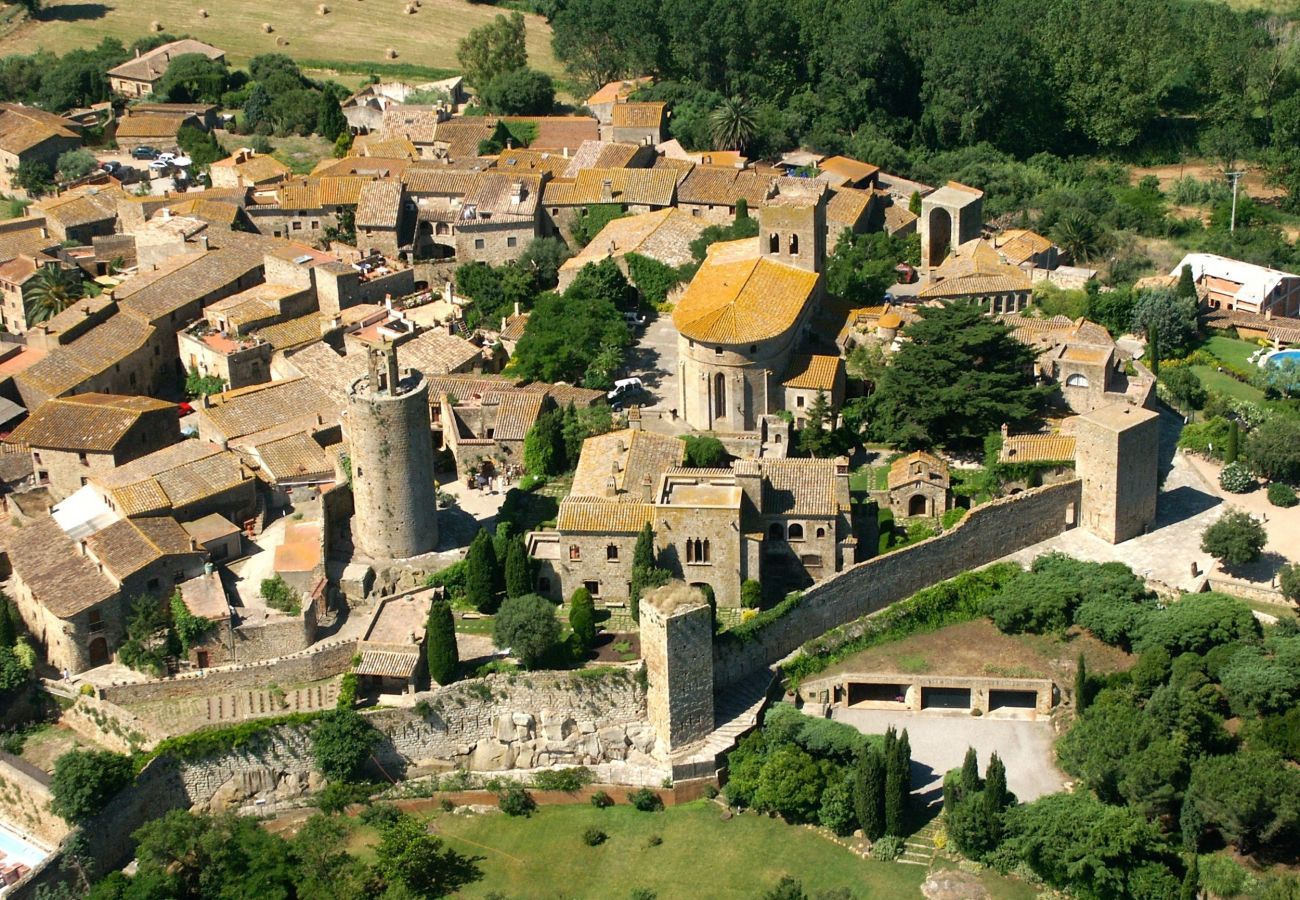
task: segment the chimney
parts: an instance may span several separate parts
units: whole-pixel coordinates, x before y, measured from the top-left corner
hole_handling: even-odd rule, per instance
[[[607,480],[605,484],[604,496],[608,498],[614,498],[617,494],[617,483],[615,478],[611,476]]]
[[[502,316],[500,329],[503,333],[506,329],[507,325],[507,317]]]
[[[511,187],[510,199],[512,204],[518,204],[522,201],[523,195],[523,186],[521,181],[515,181]]]
[[[1000,430],[1002,438],[1005,440],[1009,434],[1009,429],[1007,423],[1003,423]]]
[[[520,305],[519,301],[515,301],[513,305],[513,314],[516,318],[521,314]]]
[[[210,244],[209,237],[205,234],[199,236],[199,242],[201,246],[204,251],[208,251],[210,248]]]
[[[444,286],[444,298],[446,302],[451,303],[454,295],[453,285],[451,281],[447,281]]]
[[[40,226],[40,235],[42,239],[48,239],[49,237],[48,229],[44,226]]]
[[[606,179],[602,181],[601,196],[601,200],[605,202],[609,202],[613,200],[612,181],[611,179]]]
[[[563,158],[568,159],[569,157],[569,151],[567,145],[563,149]]]
[[[633,431],[640,431],[642,428],[641,410],[639,405],[635,405],[628,408],[627,421],[629,429]]]
[[[391,293],[386,293],[385,295],[384,304],[387,311],[391,313],[393,308],[392,305],[392,300]]]
[[[140,57],[141,53],[139,48],[137,48],[135,52],[136,58]]]

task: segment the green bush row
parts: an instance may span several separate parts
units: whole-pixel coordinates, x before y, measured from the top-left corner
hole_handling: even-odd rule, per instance
[[[756,639],[764,630],[793,610],[803,599],[803,592],[793,592],[770,609],[762,611],[752,618],[723,633],[718,639],[723,642],[749,643]]]
[[[283,726],[307,725],[321,717],[321,712],[306,713],[294,713],[242,722],[227,726],[202,729],[191,733],[165,738],[150,752],[137,755],[137,770],[153,758],[166,754],[184,760],[194,760],[222,754],[242,747],[254,746],[266,733]]]

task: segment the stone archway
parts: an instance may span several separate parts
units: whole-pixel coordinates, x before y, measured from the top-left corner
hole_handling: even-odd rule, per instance
[[[88,649],[89,663],[93,666],[103,665],[109,661],[109,654],[106,639],[101,636],[93,639],[90,643]]]
[[[924,494],[917,493],[910,497],[908,503],[908,517],[926,516],[928,512],[928,501]]]
[[[938,266],[947,256],[952,244],[953,221],[951,213],[945,208],[937,207],[929,211],[927,220],[924,266]]]

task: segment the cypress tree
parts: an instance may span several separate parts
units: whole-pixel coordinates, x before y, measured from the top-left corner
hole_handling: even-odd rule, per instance
[[[1177,285],[1175,289],[1175,296],[1182,298],[1195,297],[1196,293],[1195,283],[1190,265],[1182,267]]]
[[[1074,689],[1076,713],[1080,715],[1086,710],[1088,702],[1088,676],[1086,668],[1086,661],[1084,655],[1080,653],[1077,660],[1076,672]]]
[[[1159,375],[1160,349],[1159,332],[1157,327],[1151,326],[1148,333],[1149,347],[1152,374],[1158,378]]]
[[[594,643],[596,636],[595,614],[594,603],[590,594],[585,588],[577,588],[570,599],[569,624],[575,639],[583,650],[589,650]]]
[[[507,597],[512,598],[525,595],[532,592],[532,583],[531,568],[524,545],[522,537],[516,536],[508,542],[505,565],[505,589]]]
[[[991,807],[999,811],[1007,805],[1009,797],[1007,788],[1005,767],[997,753],[993,752],[990,757],[985,776],[984,797]]]
[[[9,599],[0,592],[0,648],[11,648],[16,644],[17,632],[14,614],[14,609]]]
[[[316,132],[331,142],[336,141],[339,136],[348,130],[348,124],[338,101],[330,91],[323,91],[320,96],[316,128]]]
[[[480,529],[472,540],[466,556],[466,597],[475,608],[482,612],[491,612],[495,610],[496,604],[494,585],[498,565],[491,537],[486,530]]]
[[[450,605],[446,600],[436,600],[432,605],[426,628],[426,654],[430,678],[439,685],[447,684],[455,680],[459,661],[453,617]]]
[[[867,838],[874,841],[885,833],[885,765],[879,750],[874,747],[868,747],[858,756],[854,781],[854,805],[859,824]]]
[[[1229,420],[1229,429],[1227,443],[1225,450],[1225,464],[1237,461],[1239,453],[1239,423],[1235,418]]]
[[[1188,865],[1185,876],[1180,887],[1179,900],[1199,900],[1199,869],[1198,856],[1193,852]]]
[[[980,789],[980,780],[978,772],[978,765],[977,754],[973,747],[968,747],[962,766],[960,781],[962,796],[969,796]]]
[[[633,620],[639,623],[639,603],[646,581],[647,576],[655,566],[654,536],[651,524],[647,522],[638,535],[633,552],[629,604]]]
[[[905,832],[906,799],[910,782],[900,750],[904,747],[901,742],[895,742],[885,762],[886,773],[885,782],[885,834],[903,836]]]

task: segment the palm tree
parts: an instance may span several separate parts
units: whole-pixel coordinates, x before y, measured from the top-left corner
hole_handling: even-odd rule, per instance
[[[723,150],[733,149],[742,152],[753,139],[757,131],[751,105],[744,99],[737,97],[726,98],[710,114],[710,131],[716,149]]]
[[[70,304],[82,296],[82,285],[78,277],[56,265],[42,267],[25,289],[24,296],[28,321],[33,324],[45,321],[60,313]]]
[[[1059,221],[1055,230],[1056,243],[1070,258],[1073,263],[1079,264],[1093,256],[1101,249],[1102,237],[1096,226],[1096,221],[1090,214],[1080,211],[1074,211],[1066,215]]]

